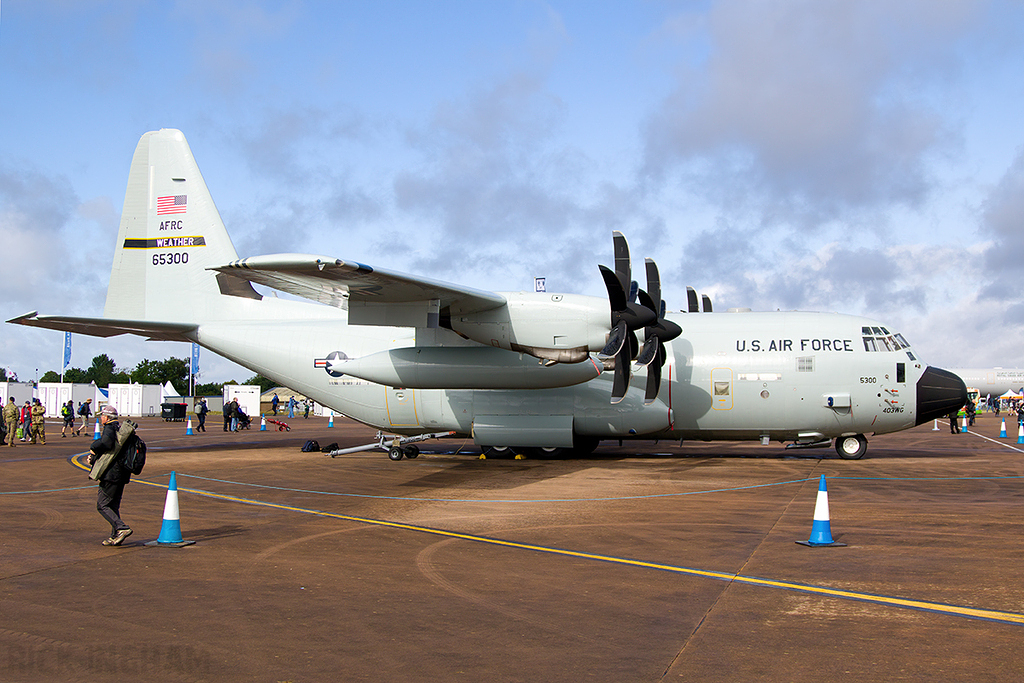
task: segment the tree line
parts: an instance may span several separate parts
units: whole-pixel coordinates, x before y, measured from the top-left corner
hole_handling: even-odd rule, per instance
[[[95,383],[97,387],[106,388],[111,384],[125,384],[130,383],[162,385],[169,381],[179,391],[187,393],[189,386],[190,360],[173,357],[157,361],[144,359],[131,369],[118,368],[113,359],[106,354],[102,354],[93,358],[90,366],[86,369],[73,367],[65,370],[63,381],[69,383]],[[210,396],[221,395],[225,384],[240,384],[233,379],[225,382],[196,384],[195,396]],[[242,383],[259,385],[264,392],[276,386],[275,382],[257,374]],[[39,382],[61,382],[60,373],[49,369],[39,378]],[[6,373],[0,369],[0,381],[6,380]]]

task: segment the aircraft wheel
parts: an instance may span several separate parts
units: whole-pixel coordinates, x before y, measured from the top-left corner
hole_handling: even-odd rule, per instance
[[[414,445],[410,445],[405,448],[405,457],[411,459],[417,458],[420,453],[418,447]]]
[[[498,459],[503,458],[512,458],[515,454],[512,448],[505,446],[482,446],[481,448],[482,454],[489,458],[494,458]]]
[[[389,459],[393,461],[397,461],[401,460],[404,454],[402,449],[398,446],[394,446],[389,449],[388,454]]]
[[[579,457],[583,457],[592,454],[597,448],[600,442],[599,437],[574,435],[574,446],[570,454]]]
[[[853,436],[837,437],[835,441],[835,449],[842,459],[861,459],[867,450],[867,439],[862,435],[858,434]]]

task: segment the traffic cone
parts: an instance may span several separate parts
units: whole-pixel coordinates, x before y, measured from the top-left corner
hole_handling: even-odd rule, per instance
[[[260,431],[267,431],[267,429],[265,415],[261,413],[261,422]]]
[[[178,497],[175,472],[171,472],[164,510],[161,530],[157,540],[146,543],[147,546],[179,547],[193,544],[196,542],[183,540],[180,524]]]
[[[1005,418],[1003,418],[1001,424],[1001,428],[999,436],[1001,438],[1007,438],[1007,434],[1006,427]]]
[[[334,419],[333,413],[329,418],[329,420],[328,427],[331,428],[334,426],[334,422],[333,417]]]
[[[808,541],[797,541],[796,543],[813,547],[841,547],[847,544],[834,541],[831,534],[827,489],[824,474],[820,479],[813,519],[811,535]]]
[[[101,436],[101,431],[99,422],[97,418],[94,422],[94,439],[99,439]]]
[[[186,435],[194,435],[193,427],[192,426],[191,417],[188,417],[187,422],[187,426]]]
[[[1024,423],[1020,423],[1019,426],[1018,439],[1017,444],[1024,444]]]
[[[966,416],[966,414],[962,419],[962,423],[961,433],[967,433],[968,431],[968,420]]]
[[[938,426],[937,419],[935,419],[934,422],[933,430],[931,431],[940,431],[940,429]]]

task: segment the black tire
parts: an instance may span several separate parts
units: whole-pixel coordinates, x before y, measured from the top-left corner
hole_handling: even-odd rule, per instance
[[[409,459],[413,459],[417,458],[420,453],[419,448],[415,445],[412,445],[405,447],[405,457]]]
[[[600,441],[599,437],[574,435],[574,446],[572,450],[572,455],[576,457],[584,457],[593,453],[599,445]]]
[[[482,446],[481,449],[482,454],[488,458],[504,459],[513,458],[516,452],[511,447],[503,446]]]
[[[835,448],[839,456],[844,459],[854,460],[862,458],[866,452],[867,448],[867,440],[863,435],[859,434],[853,436],[839,437],[835,438]]]
[[[400,447],[394,446],[389,449],[388,454],[389,459],[393,461],[400,461],[404,455],[403,451]]]

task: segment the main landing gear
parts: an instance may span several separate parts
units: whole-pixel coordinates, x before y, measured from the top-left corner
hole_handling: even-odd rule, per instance
[[[862,458],[867,449],[867,439],[861,434],[838,437],[835,440],[835,448],[839,456],[844,459],[849,459],[853,460]]]

